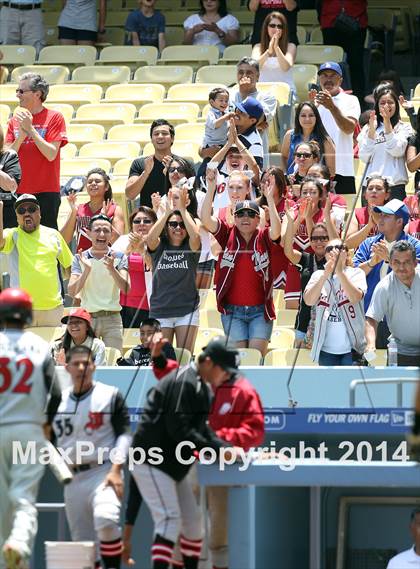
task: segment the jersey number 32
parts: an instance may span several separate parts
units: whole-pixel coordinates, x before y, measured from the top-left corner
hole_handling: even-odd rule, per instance
[[[30,381],[34,367],[33,363],[30,359],[23,357],[19,357],[14,361],[6,357],[0,357],[0,394],[9,391],[12,393],[25,394],[30,394],[32,387]],[[17,380],[17,382],[10,390],[14,376]],[[12,370],[13,362],[16,371]]]

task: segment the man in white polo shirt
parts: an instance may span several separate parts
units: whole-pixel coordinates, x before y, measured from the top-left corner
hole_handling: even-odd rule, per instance
[[[130,287],[130,281],[126,256],[121,253],[111,251],[109,245],[112,229],[111,219],[102,214],[98,214],[91,218],[88,231],[92,244],[91,248],[75,256],[72,267],[68,288],[69,295],[73,297],[79,296],[81,300],[81,306],[92,315],[92,325],[97,335],[101,337],[106,347],[114,347],[122,351],[123,326],[120,311],[120,291],[127,295]]]
[[[420,569],[420,508],[418,507],[413,510],[411,514],[410,531],[414,544],[410,549],[404,551],[390,559],[386,569]]]
[[[335,143],[336,171],[335,179],[336,183],[335,190],[337,194],[354,194],[356,190],[355,185],[353,157],[353,134],[361,112],[360,105],[356,96],[345,93],[341,88],[343,77],[340,65],[335,62],[326,62],[320,66],[318,73],[321,91],[317,93],[314,89],[310,93],[310,98],[314,100],[318,108],[323,124],[329,135]]]

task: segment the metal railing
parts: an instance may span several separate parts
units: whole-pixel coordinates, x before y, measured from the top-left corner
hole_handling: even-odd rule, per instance
[[[396,388],[397,403],[395,404],[401,408],[403,404],[403,383],[418,383],[418,378],[398,377],[389,377],[391,378],[375,379],[361,379],[353,380],[350,384],[349,389],[349,393],[350,407],[356,407],[356,388],[361,385],[366,387],[367,385],[388,384],[395,384]]]

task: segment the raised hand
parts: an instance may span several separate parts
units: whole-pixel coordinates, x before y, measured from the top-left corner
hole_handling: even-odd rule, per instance
[[[78,253],[79,261],[82,268],[84,270],[90,271],[92,267],[91,262],[87,257],[83,255],[83,251],[81,248]]]
[[[112,201],[111,199],[107,199],[109,200],[104,200],[102,206],[101,211],[100,213],[108,217],[109,217],[108,213],[110,208],[111,207],[113,202]]]
[[[388,261],[389,259],[389,252],[386,244],[384,240],[382,240],[378,242],[373,244],[371,250],[373,254],[371,256],[371,260],[376,264],[377,264],[382,261]]]
[[[331,111],[334,107],[335,105],[333,100],[332,97],[329,92],[325,91],[321,91],[319,92],[318,92],[315,98],[315,102],[323,106],[329,110]]]
[[[156,332],[153,336],[150,343],[151,357],[151,358],[155,358],[160,356],[162,353],[163,346],[167,343],[168,343],[168,339],[164,338],[161,332]]]
[[[154,158],[153,156],[149,156],[144,159],[144,173],[148,176],[149,176],[154,166]]]
[[[167,170],[173,158],[171,155],[166,155],[162,158],[162,162],[164,165],[164,167],[163,173],[166,177],[167,171]]]
[[[142,235],[143,234],[130,232],[128,236],[129,243],[127,249],[127,253],[131,252],[135,252],[140,253],[144,251],[145,243],[144,236]]]
[[[67,195],[67,201],[72,212],[73,211],[77,211],[77,194],[76,192],[72,192]]]
[[[115,253],[111,252],[113,253],[107,255],[103,257],[103,262],[110,274],[114,273],[116,270],[114,265]]]

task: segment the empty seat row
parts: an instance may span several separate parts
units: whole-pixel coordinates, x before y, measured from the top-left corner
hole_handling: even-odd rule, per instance
[[[94,46],[67,46],[58,45],[44,47],[39,54],[37,64],[65,65],[73,68],[79,65],[126,64],[134,69],[142,65],[187,63],[196,69],[207,63],[213,65],[219,63],[219,51],[216,46],[208,45],[187,45],[169,46],[163,49],[160,58],[157,48],[150,46],[109,46],[102,49],[99,54]],[[300,45],[297,50],[296,62],[319,64],[329,60],[342,61],[344,56],[343,48],[337,46],[319,45]],[[2,45],[3,57],[2,64],[6,66],[27,65],[33,65],[36,60],[36,52],[34,46],[24,45]],[[220,59],[221,63],[235,63],[242,57],[251,55],[252,47],[248,44],[240,44],[227,47]]]

